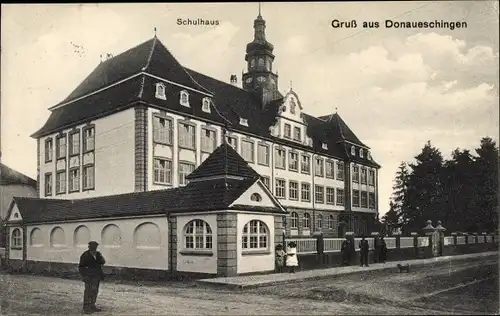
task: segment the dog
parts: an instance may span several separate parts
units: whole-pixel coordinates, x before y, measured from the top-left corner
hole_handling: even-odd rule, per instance
[[[398,270],[399,268],[399,273],[405,272],[408,273],[410,272],[410,268],[409,264],[403,264],[405,265],[397,264]]]

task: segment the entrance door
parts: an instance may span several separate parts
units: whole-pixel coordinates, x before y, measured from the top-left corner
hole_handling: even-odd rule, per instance
[[[346,223],[344,222],[339,222],[338,229],[338,238],[343,238],[345,237],[345,233]]]

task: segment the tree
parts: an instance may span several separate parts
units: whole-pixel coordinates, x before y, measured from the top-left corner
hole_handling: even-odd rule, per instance
[[[388,203],[390,204],[390,208],[388,212],[383,216],[382,221],[388,232],[392,232],[397,231],[400,226],[400,215],[397,213],[395,204],[392,200]]]
[[[400,224],[406,219],[404,216],[404,211],[408,205],[408,177],[409,177],[407,164],[405,162],[401,162],[397,172],[393,187],[394,192],[391,199],[390,204],[390,208],[389,213],[392,209],[393,212],[392,217],[395,220],[394,224]]]

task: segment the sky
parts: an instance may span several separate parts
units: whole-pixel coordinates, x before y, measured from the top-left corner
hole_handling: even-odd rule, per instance
[[[498,142],[499,116],[499,82],[498,1],[410,1],[406,2],[386,2],[262,3],[262,15],[266,22],[266,37],[274,46],[275,61],[273,67],[279,74],[279,90],[286,93],[292,85],[298,95],[306,113],[318,116],[338,112],[358,137],[371,148],[372,157],[383,167],[379,172],[379,208],[381,215],[387,211],[395,174],[401,161],[413,161],[428,139],[447,157],[456,148],[473,150],[478,147],[481,137],[489,136]],[[258,3],[160,3],[156,4],[1,4],[1,158],[3,163],[36,179],[36,141],[29,136],[44,124],[50,113],[48,109],[66,97],[100,62],[100,55],[108,53],[116,55],[153,37],[156,26],[157,36],[183,65],[228,83],[231,74],[237,74],[241,82],[246,44],[253,40],[253,21],[258,13]],[[388,29],[383,26],[375,29],[363,29],[362,21],[378,21],[382,24],[387,19],[398,21],[466,21],[467,29]],[[195,26],[177,25],[177,19],[199,19],[220,21],[217,26]],[[357,20],[357,28],[332,28],[331,21],[335,19],[342,21]]]

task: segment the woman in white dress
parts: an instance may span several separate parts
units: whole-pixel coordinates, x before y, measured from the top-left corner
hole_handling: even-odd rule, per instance
[[[297,252],[296,243],[291,241],[288,245],[286,253],[287,253],[286,262],[286,266],[290,267],[289,268],[289,273],[294,273],[295,271],[295,267],[299,266],[298,265]]]

